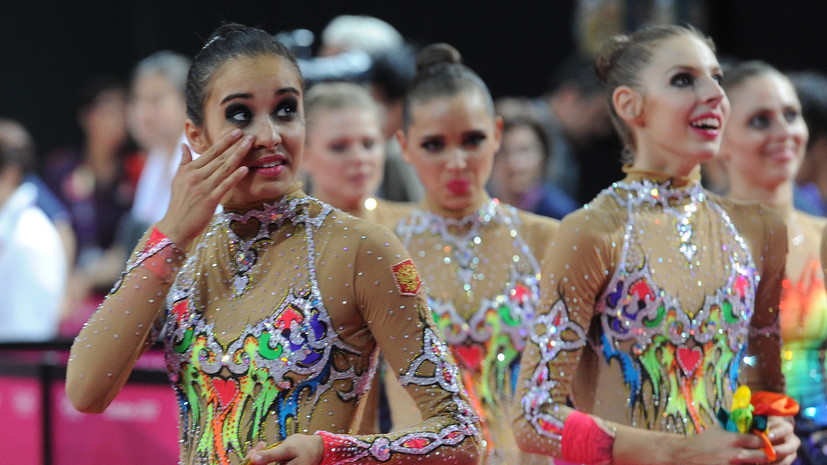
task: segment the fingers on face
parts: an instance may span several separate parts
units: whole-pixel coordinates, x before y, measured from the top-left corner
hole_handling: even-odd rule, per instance
[[[239,129],[235,129],[220,137],[217,142],[203,153],[201,155],[193,164],[197,167],[205,166],[210,163],[226,154],[229,148],[238,143],[241,138],[242,142],[247,138],[242,138],[242,131]]]
[[[226,177],[213,191],[214,200],[219,201],[249,172],[249,168],[243,166],[237,168]]]
[[[225,179],[238,174],[240,169],[243,168],[244,175],[250,169],[239,165],[250,149],[252,141],[252,136],[246,136],[235,147],[225,151],[221,156],[210,161],[205,167],[205,179],[212,181],[215,184],[223,183]]]
[[[188,165],[189,169],[198,174],[195,177],[200,181],[206,181],[205,184],[209,189],[214,189],[224,180],[240,168],[241,161],[248,152],[251,146],[252,136],[247,136],[238,141],[223,148],[227,144],[221,143],[217,144],[210,149],[211,154],[208,156],[203,156]],[[219,152],[220,148],[224,149]]]

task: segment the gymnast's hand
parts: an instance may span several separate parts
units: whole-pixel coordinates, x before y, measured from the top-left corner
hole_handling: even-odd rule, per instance
[[[295,434],[290,436],[275,447],[268,448],[264,442],[260,442],[247,454],[246,459],[250,462],[244,462],[253,465],[262,465],[274,463],[289,465],[317,465],[321,462],[324,452],[324,446],[322,437],[317,435]]]
[[[769,463],[768,458],[762,448],[763,442],[758,436],[751,434],[744,434],[729,432],[719,426],[715,425],[694,436],[683,438],[683,447],[679,448],[676,455],[678,461],[674,463],[691,464],[709,464],[722,465],[747,463],[745,464]]]
[[[253,136],[242,137],[242,130],[235,129],[222,137],[197,159],[193,161],[191,152],[187,146],[183,146],[181,162],[172,183],[170,204],[166,214],[155,226],[180,248],[185,250],[191,241],[202,232],[209,223],[220,201],[248,173],[249,168],[241,165],[241,161],[249,151],[253,141]]]
[[[776,456],[776,461],[772,462],[772,465],[790,465],[795,459],[797,450],[800,445],[800,440],[794,433],[794,428],[790,417],[769,416],[768,421],[768,436],[773,446]]]

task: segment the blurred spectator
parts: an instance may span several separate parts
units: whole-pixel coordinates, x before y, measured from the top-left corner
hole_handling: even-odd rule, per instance
[[[77,246],[77,254],[67,289],[71,314],[64,327],[66,334],[76,332],[113,284],[122,270],[125,251],[116,241],[118,226],[131,207],[136,185],[143,163],[143,155],[129,150],[126,128],[126,90],[119,81],[108,77],[99,77],[89,81],[82,89],[78,109],[78,121],[84,136],[83,144],[80,148],[59,150],[49,156],[44,176],[45,181],[69,209]]]
[[[342,15],[331,20],[322,32],[322,39],[317,56],[312,58],[305,55],[314,39],[312,32],[302,29],[281,33],[276,36],[296,53],[303,78],[311,85],[317,82],[338,80],[363,81],[370,71],[376,58],[389,52],[404,47],[404,41],[401,35],[389,24],[377,18],[368,16]]]
[[[353,50],[360,50],[371,55],[377,55],[389,50],[401,48],[404,44],[404,40],[402,36],[393,26],[378,18],[367,16],[341,15],[331,20],[322,32],[322,44],[318,56],[330,56]]]
[[[124,227],[124,249],[131,250],[148,227],[162,218],[166,212],[170,197],[171,182],[181,160],[181,145],[187,142],[184,132],[186,117],[185,89],[187,76],[191,61],[185,56],[168,51],[161,51],[141,60],[136,66],[133,73],[128,111],[128,128],[132,137],[147,155],[137,186],[131,212]]]
[[[57,333],[60,309],[66,282],[67,267],[66,256],[57,230],[43,211],[36,204],[38,189],[35,184],[23,181],[34,165],[34,152],[31,138],[22,126],[13,121],[1,120],[0,125],[0,294],[2,301],[0,308],[0,341],[41,341],[53,339]]]
[[[546,180],[552,182],[572,197],[583,203],[588,202],[607,185],[623,177],[616,154],[620,152],[620,147],[612,128],[605,94],[593,70],[592,62],[576,54],[562,61],[554,72],[547,93],[534,101],[535,114],[545,131],[551,146],[552,157],[546,172]],[[582,166],[589,166],[588,173],[582,170]]]
[[[795,88],[801,104],[803,118],[809,128],[809,141],[807,145],[805,156],[796,178],[797,187],[794,196],[796,208],[811,214],[822,216],[827,216],[827,77],[818,72],[811,71],[788,74]]]
[[[35,185],[37,189],[36,205],[43,211],[52,222],[60,236],[67,260],[67,266],[74,261],[75,247],[75,237],[72,227],[69,211],[60,199],[55,195],[38,174],[34,170],[30,170],[25,176],[24,181]],[[0,118],[0,146],[14,148],[32,154],[32,159],[36,159],[37,150],[30,134],[19,122],[9,119]]]
[[[507,203],[523,210],[557,219],[561,219],[567,214],[579,208],[577,202],[550,181],[543,181],[543,175],[546,166],[555,154],[550,151],[546,134],[539,122],[531,116],[531,102],[525,99],[503,98],[495,102],[497,113],[503,120],[502,146],[495,157],[489,188],[492,195]]]
[[[415,54],[399,32],[389,24],[377,18],[366,16],[343,15],[335,18],[327,25],[322,34],[319,56],[326,57],[356,52],[361,52],[370,57],[370,65],[362,75],[350,77],[352,81],[366,84],[372,96],[383,107],[383,120],[382,129],[385,139],[385,163],[383,181],[378,193],[381,197],[390,200],[402,202],[415,202],[421,200],[424,194],[424,189],[413,168],[402,159],[400,150],[395,134],[401,128],[402,100],[415,72]]]
[[[415,52],[409,45],[397,49],[389,50],[375,58],[368,77],[368,87],[373,97],[381,106],[383,110],[382,132],[386,139],[385,148],[386,160],[382,185],[379,191],[381,196],[385,199],[402,202],[418,202],[424,197],[424,188],[412,166],[403,160],[396,134],[402,128],[402,113],[403,99],[415,73]]]

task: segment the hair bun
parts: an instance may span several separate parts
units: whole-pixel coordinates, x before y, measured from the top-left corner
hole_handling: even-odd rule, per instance
[[[619,34],[608,39],[596,56],[594,67],[596,73],[601,82],[607,83],[609,74],[621,53],[625,50],[631,39],[627,35]]]
[[[436,66],[443,65],[462,64],[462,57],[459,51],[452,46],[446,43],[437,43],[426,46],[418,53],[416,59],[416,70],[418,74]]]

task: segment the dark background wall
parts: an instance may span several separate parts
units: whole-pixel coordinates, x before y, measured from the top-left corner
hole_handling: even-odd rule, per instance
[[[261,26],[272,33],[306,27],[318,35],[330,19],[340,14],[368,14],[388,21],[407,37],[421,43],[440,41],[452,43],[463,53],[466,63],[481,74],[494,95],[535,95],[543,92],[551,68],[574,48],[572,18],[575,0],[513,1],[424,0],[340,1],[140,0],[37,0],[25,1],[3,0],[0,10],[0,115],[19,119],[33,132],[42,153],[56,146],[79,143],[80,135],[76,122],[75,103],[78,87],[89,76],[106,73],[125,78],[136,61],[159,49],[170,49],[194,56],[209,33],[224,20]],[[757,1],[753,0],[700,0],[709,14],[707,31],[717,41],[721,53],[742,58],[762,58],[784,69],[827,69],[827,37],[823,24],[827,16],[827,2],[820,0]]]

